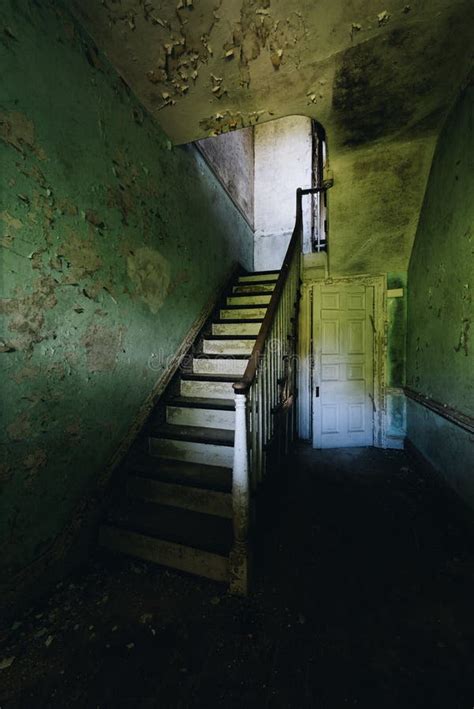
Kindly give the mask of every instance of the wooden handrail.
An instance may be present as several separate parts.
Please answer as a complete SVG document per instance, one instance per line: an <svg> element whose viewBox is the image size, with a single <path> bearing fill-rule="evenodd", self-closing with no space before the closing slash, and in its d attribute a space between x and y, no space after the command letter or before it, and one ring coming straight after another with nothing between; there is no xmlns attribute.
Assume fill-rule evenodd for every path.
<svg viewBox="0 0 474 709"><path fill-rule="evenodd" d="M235 394L246 394L254 382L259 362L264 352L266 343L274 321L281 295L284 289L290 269L295 249L301 247L302 226L302 195L315 194L327 191L327 186L304 189L298 188L296 192L296 216L295 225L285 257L263 321L245 371L241 380L232 384Z"/></svg>

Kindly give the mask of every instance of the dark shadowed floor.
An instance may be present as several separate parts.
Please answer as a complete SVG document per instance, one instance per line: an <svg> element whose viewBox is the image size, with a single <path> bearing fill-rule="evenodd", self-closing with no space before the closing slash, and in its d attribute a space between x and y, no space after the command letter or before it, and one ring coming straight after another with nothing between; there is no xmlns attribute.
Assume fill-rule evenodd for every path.
<svg viewBox="0 0 474 709"><path fill-rule="evenodd" d="M222 586L127 559L97 558L85 571L56 588L54 595L18 619L0 637L0 708L17 707L240 707L312 707L323 709L346 707L467 709L474 708L474 547L456 501L402 452L367 449L319 452L301 446L281 479L275 480L262 519L254 593L247 600L230 597Z"/></svg>

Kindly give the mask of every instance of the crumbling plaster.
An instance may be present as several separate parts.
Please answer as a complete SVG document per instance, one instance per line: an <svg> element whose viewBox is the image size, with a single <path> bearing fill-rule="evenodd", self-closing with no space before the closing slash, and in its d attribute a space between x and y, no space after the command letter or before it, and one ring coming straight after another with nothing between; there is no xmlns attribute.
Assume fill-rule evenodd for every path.
<svg viewBox="0 0 474 709"><path fill-rule="evenodd" d="M194 146L174 147L67 12L52 1L6 0L0 7L0 60L3 72L0 96L0 376L2 385L0 455L0 595L30 563L44 557L67 527L78 528L101 475L132 426L139 411L208 300L214 296L236 261L252 269L253 233Z"/></svg>
<svg viewBox="0 0 474 709"><path fill-rule="evenodd" d="M474 436L471 429L474 412L474 364L472 338L474 311L474 244L473 227L474 207L472 197L474 190L474 87L472 82L461 94L452 110L440 136L431 170L408 272L407 385L422 398L408 401L408 439L432 464L474 510ZM439 414L444 410L457 412L457 418L471 419L471 428L464 428ZM435 401L439 407L435 410L426 408L422 401Z"/></svg>
<svg viewBox="0 0 474 709"><path fill-rule="evenodd" d="M327 131L330 159L335 181L330 200L332 258L330 263L333 274L406 270L436 139L448 108L466 74L472 55L470 48L474 11L471 0L390 0L382 4L373 0L320 0L177 0L173 2L123 0L119 3L75 0L72 5L76 14L136 94L174 142L181 143L288 115L305 115L320 121Z"/></svg>

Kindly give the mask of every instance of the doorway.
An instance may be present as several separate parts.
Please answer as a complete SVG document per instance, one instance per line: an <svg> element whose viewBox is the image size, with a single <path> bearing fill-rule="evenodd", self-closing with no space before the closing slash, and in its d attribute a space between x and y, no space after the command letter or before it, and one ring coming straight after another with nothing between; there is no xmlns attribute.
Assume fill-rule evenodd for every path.
<svg viewBox="0 0 474 709"><path fill-rule="evenodd" d="M386 345L385 318L385 277L362 275L303 282L300 308L298 342L299 365L298 374L298 434L301 439L310 440L314 448L385 446L384 415L385 349Z"/></svg>
<svg viewBox="0 0 474 709"><path fill-rule="evenodd" d="M313 448L333 448L367 446L373 445L374 391L374 292L372 286L341 283L337 285L314 285L313 340L315 369L314 374L313 403L314 407Z"/></svg>

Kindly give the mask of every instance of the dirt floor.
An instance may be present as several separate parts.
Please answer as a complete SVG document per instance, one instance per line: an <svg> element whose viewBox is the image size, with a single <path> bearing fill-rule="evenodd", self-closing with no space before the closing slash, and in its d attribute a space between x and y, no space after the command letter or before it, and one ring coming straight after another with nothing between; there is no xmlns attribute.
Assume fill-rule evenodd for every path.
<svg viewBox="0 0 474 709"><path fill-rule="evenodd" d="M253 594L247 600L230 597L223 586L124 558L97 558L80 574L58 585L53 595L17 619L0 636L0 709L19 707L226 707L365 708L390 709L472 709L474 705L474 545L456 501L402 452L367 449L320 452L301 446L284 476L274 482L265 504L256 556L257 575Z"/></svg>

